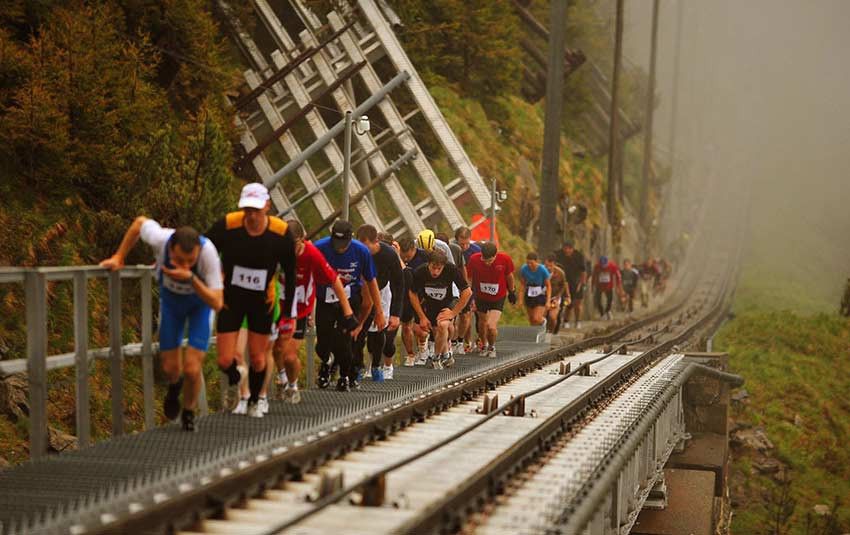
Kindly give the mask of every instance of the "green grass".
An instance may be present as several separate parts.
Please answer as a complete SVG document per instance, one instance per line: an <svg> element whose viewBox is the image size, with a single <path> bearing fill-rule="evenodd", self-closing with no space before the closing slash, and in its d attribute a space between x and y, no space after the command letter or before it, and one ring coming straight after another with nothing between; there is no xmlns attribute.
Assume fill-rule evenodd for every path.
<svg viewBox="0 0 850 535"><path fill-rule="evenodd" d="M801 259L798 263L773 261L779 254L764 243L756 226L752 245L740 282L734 305L735 317L723 327L716 338L716 348L730 353L730 370L744 376L749 397L745 404L734 406L733 417L737 423L763 427L776 448L768 453L788 467L790 497L794 502L793 514L775 532L770 510L775 507L778 483L753 467L758 455L746 449L733 459L732 482L733 501L737 502L732 527L734 533L843 533L850 529L850 398L850 320L836 315L836 307L822 281L813 279L804 262L809 254L795 255L795 249L785 250L786 256ZM826 526L830 518L814 515L813 507L818 504L837 508L834 526ZM842 275L833 270L836 280Z"/></svg>

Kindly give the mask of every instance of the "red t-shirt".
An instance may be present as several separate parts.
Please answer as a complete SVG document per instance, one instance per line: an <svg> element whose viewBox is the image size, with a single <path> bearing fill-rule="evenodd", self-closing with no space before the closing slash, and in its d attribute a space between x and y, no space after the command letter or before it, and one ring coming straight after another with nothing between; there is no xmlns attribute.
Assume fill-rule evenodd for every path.
<svg viewBox="0 0 850 535"><path fill-rule="evenodd" d="M621 285L621 274L617 265L613 262L609 261L604 269L599 263L596 264L593 271L593 284L603 291L607 291Z"/></svg>
<svg viewBox="0 0 850 535"><path fill-rule="evenodd" d="M316 289L317 285L332 285L338 274L329 264L322 253L315 247L311 241L304 241L305 248L301 255L296 258L296 280L295 299L292 306L297 308L297 315L293 314L292 317L303 318L309 316L315 306Z"/></svg>
<svg viewBox="0 0 850 535"><path fill-rule="evenodd" d="M507 276L515 271L511 257L504 253L498 252L491 264L485 263L481 253L474 253L468 261L467 268L475 298L485 301L494 302L505 298L507 294Z"/></svg>

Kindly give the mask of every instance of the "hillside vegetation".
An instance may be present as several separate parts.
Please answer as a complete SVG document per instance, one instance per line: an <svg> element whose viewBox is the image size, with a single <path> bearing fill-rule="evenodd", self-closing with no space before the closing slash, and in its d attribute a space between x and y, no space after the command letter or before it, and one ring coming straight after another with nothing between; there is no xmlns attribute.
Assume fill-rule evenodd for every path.
<svg viewBox="0 0 850 535"><path fill-rule="evenodd" d="M761 451L745 447L733 449L731 487L734 512L733 533L774 534L841 534L850 530L850 450L846 447L850 432L850 404L846 395L850 390L850 321L835 314L840 297L833 289L843 277L839 266L828 261L834 249L825 241L809 235L811 227L799 227L793 219L774 220L755 213L752 226L750 246L734 306L735 317L722 328L716 339L718 348L729 352L731 369L745 377L748 396L734 406L733 416L736 428L763 430L773 447Z"/></svg>

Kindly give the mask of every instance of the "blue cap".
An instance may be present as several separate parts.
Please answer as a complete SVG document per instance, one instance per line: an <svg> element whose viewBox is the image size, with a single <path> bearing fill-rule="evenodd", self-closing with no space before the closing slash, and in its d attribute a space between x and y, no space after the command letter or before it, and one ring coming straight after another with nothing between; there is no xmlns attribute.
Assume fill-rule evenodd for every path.
<svg viewBox="0 0 850 535"><path fill-rule="evenodd" d="M603 266L607 265L608 261L608 260L607 256L603 256L600 256L599 261L602 266Z"/></svg>

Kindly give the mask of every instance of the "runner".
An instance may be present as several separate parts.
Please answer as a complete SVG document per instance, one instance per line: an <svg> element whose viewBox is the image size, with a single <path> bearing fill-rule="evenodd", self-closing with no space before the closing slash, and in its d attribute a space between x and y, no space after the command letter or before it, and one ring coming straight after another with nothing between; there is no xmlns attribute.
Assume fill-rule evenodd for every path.
<svg viewBox="0 0 850 535"><path fill-rule="evenodd" d="M566 241L561 250L555 253L556 261L564 271L568 283L571 300L567 313L566 322L569 322L569 312L573 310L574 316L574 328L581 329L581 323L582 303L587 280L587 270L584 256L580 251L576 250L572 241Z"/></svg>
<svg viewBox="0 0 850 535"><path fill-rule="evenodd" d="M456 336L458 340L462 340L464 353L469 353L473 351L472 336L473 313L472 309L475 305L475 299L470 299L470 301L461 313L457 321L458 332ZM464 259L464 263L467 267L466 271L468 282L470 279L468 265L470 258L476 253L481 253L481 247L477 244L471 241L471 232L468 227L462 226L455 229L455 242L461 249Z"/></svg>
<svg viewBox="0 0 850 535"><path fill-rule="evenodd" d="M466 304L472 294L466 281L456 266L448 262L448 258L440 249L431 252L427 265L418 267L414 273L413 285L408 293L411 304L418 317L421 331L432 332L435 343L435 355L429 358L427 366L437 369L454 365L454 358L450 350L450 344L453 328L453 321ZM452 285L457 287L460 294L458 299L452 295Z"/></svg>
<svg viewBox="0 0 850 535"><path fill-rule="evenodd" d="M402 339L406 352L405 366L423 365L427 359L427 345L428 333L422 332L414 321L415 313L410 302L408 290L413 286L413 273L419 267L428 263L428 255L424 250L417 247L415 239L403 238L399 243L401 260L405 263L404 276L404 299L401 316L402 328ZM417 347L418 351L414 352Z"/></svg>
<svg viewBox="0 0 850 535"><path fill-rule="evenodd" d="M287 318L292 308L290 296L294 295L295 277L295 258L294 241L288 230L288 225L281 219L267 215L270 205L268 190L261 183L250 183L243 187L238 205L241 210L229 214L212 225L206 234L221 254L224 277L224 306L218 316L217 325L218 365L228 378L227 407L232 411L239 400L238 385L247 372L250 393L247 410L248 417L262 418L263 413L258 403L265 376L267 346L272 327L274 275L279 265L282 269L285 279L283 316ZM248 348L251 366L249 371L235 359L238 332L245 316L248 322Z"/></svg>
<svg viewBox="0 0 850 535"><path fill-rule="evenodd" d="M496 245L491 242L486 242L481 245L481 252L471 255L468 265L471 283L474 291L478 320L477 329L484 348L482 356L496 358L495 344L498 333L498 325L504 305L506 296L512 305L517 303L517 297L515 289L514 268L512 260L509 255L497 251Z"/></svg>
<svg viewBox="0 0 850 535"><path fill-rule="evenodd" d="M298 357L298 351L304 339L308 322L315 306L317 285L329 285L339 301L340 311L345 322L356 325L356 320L341 280L322 254L313 243L305 239L304 227L296 219L288 222L291 235L295 241L296 261L296 274L295 305L297 309L292 314L296 321L284 319L278 323L279 336L274 346L274 357L279 371L276 393L276 398L295 404L300 402L301 396L298 387L298 379L301 369L301 363Z"/></svg>
<svg viewBox="0 0 850 535"><path fill-rule="evenodd" d="M355 345L355 360L359 366L363 366L363 346L365 342L371 357L371 375L373 380L380 382L393 379L393 358L395 350L395 334L399 326L404 290L404 277L398 255L391 245L379 241L377 229L373 225L365 224L357 229L357 239L367 247L372 255L375 264L380 295L380 303L384 316L389 318L386 329L378 329L372 322L371 316L366 322L369 327L366 333L361 332ZM390 347L387 343L389 338L393 341Z"/></svg>
<svg viewBox="0 0 850 535"><path fill-rule="evenodd" d="M550 279L551 285L551 297L547 311L547 325L548 331L554 334L558 333L560 328L563 310L569 304L570 300L569 288L566 281L566 277L563 271L555 262L555 254L549 254L544 263L545 267L550 271L551 275Z"/></svg>
<svg viewBox="0 0 850 535"><path fill-rule="evenodd" d="M359 387L358 374L360 369L352 363L353 343L363 328L373 303L381 303L376 278L375 264L367 247L359 241L352 239L353 230L350 222L338 219L332 227L331 236L318 240L315 245L338 274L342 281L352 309L357 311L357 317L345 317L337 296L329 285L319 285L317 294L319 299L316 317L317 339L316 352L322 362L318 379L318 387L325 388L329 387L331 370L330 354L334 355L334 365L339 365L340 375L337 385L337 391L348 391ZM387 325L382 308L376 307L374 322L379 330ZM365 284L368 298L363 295L362 288ZM341 332L351 336L340 336Z"/></svg>
<svg viewBox="0 0 850 535"><path fill-rule="evenodd" d="M633 312L634 306L634 299L640 278L640 273L632 264L630 260L626 259L624 262L623 269L621 274L623 291L625 296L623 303L626 309L629 313Z"/></svg>
<svg viewBox="0 0 850 535"><path fill-rule="evenodd" d="M223 285L218 252L212 242L190 227L181 227L176 230L162 227L154 220L139 215L127 230L117 251L99 264L111 270L121 270L127 255L140 238L154 249L156 258L156 270L160 293L160 320L159 333L162 367L169 383L163 406L165 416L170 420L175 420L180 413L179 395L183 389L183 399L181 421L184 431L196 431L195 412L200 391L202 363L209 344L214 310L219 312L223 303ZM181 367L180 348L188 322L188 343Z"/></svg>
<svg viewBox="0 0 850 535"><path fill-rule="evenodd" d="M606 256L600 256L599 260L593 269L592 279L592 283L594 290L594 299L596 306L601 318L611 320L612 316L611 308L613 301L613 294L615 290L622 296L622 284L620 271L614 262L609 260ZM605 307L602 304L602 299L603 295L606 301Z"/></svg>
<svg viewBox="0 0 850 535"><path fill-rule="evenodd" d="M441 241L447 244L450 250L454 263L459 269L462 275L468 283L468 278L466 270L466 266L465 257L462 250L458 244L450 241L447 234L440 232L435 235L438 241ZM460 353L463 349L463 336L459 333L458 325L463 315L463 313L455 319L455 338L451 341L452 347L452 352L456 352ZM471 298L464 309L469 309L472 301ZM457 290L453 287L453 295L457 296Z"/></svg>
<svg viewBox="0 0 850 535"><path fill-rule="evenodd" d="M427 253L429 253L436 248L446 255L448 264L455 264L455 259L450 247L445 241L438 239L433 231L428 229L425 229L420 232L417 237L417 246L422 249Z"/></svg>
<svg viewBox="0 0 850 535"><path fill-rule="evenodd" d="M551 298L551 289L550 272L540 263L536 252L528 252L525 263L520 270L520 278L523 288L523 300L530 325L545 325L546 321L545 314Z"/></svg>

